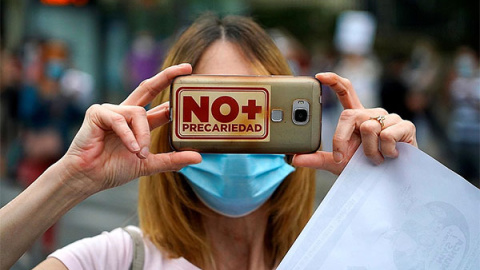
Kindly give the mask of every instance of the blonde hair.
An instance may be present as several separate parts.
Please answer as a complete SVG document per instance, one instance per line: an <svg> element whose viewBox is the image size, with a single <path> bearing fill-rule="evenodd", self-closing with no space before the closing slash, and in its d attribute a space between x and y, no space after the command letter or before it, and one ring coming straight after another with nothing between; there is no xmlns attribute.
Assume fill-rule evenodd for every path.
<svg viewBox="0 0 480 270"><path fill-rule="evenodd" d="M207 213L204 207L182 176L176 172L166 172L141 178L139 188L139 214L140 226L144 232L156 246L171 257L183 257L201 268L215 268L211 246L206 236L201 217ZM249 60L256 65L262 65L256 70L263 70L262 73L274 75L289 75L291 72L285 59L266 32L251 19L238 16L228 16L222 19L210 14L199 18L181 35L170 51L162 68L181 63L191 63L194 68L206 48L216 40L223 39L239 45ZM315 187L315 171L307 168L298 168L285 179L268 202L269 218L265 238L266 254L265 263L273 268L280 262L309 219L313 210ZM168 138L168 124L152 131L151 152L156 153L171 152ZM169 91L163 91L152 103L154 107L169 100Z"/></svg>

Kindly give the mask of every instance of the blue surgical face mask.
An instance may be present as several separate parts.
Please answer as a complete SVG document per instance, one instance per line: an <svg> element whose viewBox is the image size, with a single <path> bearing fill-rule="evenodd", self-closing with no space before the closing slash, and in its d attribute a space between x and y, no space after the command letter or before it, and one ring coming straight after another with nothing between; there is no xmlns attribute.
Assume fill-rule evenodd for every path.
<svg viewBox="0 0 480 270"><path fill-rule="evenodd" d="M65 68L65 66L63 62L58 60L52 60L48 62L46 68L46 74L48 78L56 80L60 79L64 72Z"/></svg>
<svg viewBox="0 0 480 270"><path fill-rule="evenodd" d="M203 161L199 164L191 165L185 167L179 171L186 177L189 184L200 199L211 209L220 214L231 217L239 217L247 215L257 209L267 201L286 176L293 172L294 168L285 162L285 155L261 154L202 154Z"/></svg>
<svg viewBox="0 0 480 270"><path fill-rule="evenodd" d="M475 61L471 56L467 55L462 55L457 58L456 62L456 66L457 72L460 76L466 78L470 78L474 76L475 65Z"/></svg>

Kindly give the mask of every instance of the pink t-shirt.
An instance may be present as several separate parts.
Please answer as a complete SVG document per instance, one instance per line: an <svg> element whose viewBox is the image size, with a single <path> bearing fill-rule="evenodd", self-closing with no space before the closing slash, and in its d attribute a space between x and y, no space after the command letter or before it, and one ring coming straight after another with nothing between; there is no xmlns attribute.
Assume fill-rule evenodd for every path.
<svg viewBox="0 0 480 270"><path fill-rule="evenodd" d="M49 257L54 257L60 260L69 270L84 269L109 269L128 270L132 262L133 252L133 241L129 234L119 227L110 232L104 232L96 237L82 239L52 253ZM144 238L145 257L144 264L144 269L167 269L198 270L199 268L195 266L182 257L174 259L168 258L159 250L146 238ZM130 228L140 231L139 227L130 226Z"/></svg>

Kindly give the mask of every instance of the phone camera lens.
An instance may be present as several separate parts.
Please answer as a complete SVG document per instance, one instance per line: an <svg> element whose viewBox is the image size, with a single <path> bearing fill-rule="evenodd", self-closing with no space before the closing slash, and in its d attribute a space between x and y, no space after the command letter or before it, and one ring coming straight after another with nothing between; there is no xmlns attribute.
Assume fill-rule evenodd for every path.
<svg viewBox="0 0 480 270"><path fill-rule="evenodd" d="M297 125L306 125L309 121L309 113L310 115L309 106L309 102L306 100L300 99L296 99L298 100L294 100L292 108L292 119L294 124Z"/></svg>
<svg viewBox="0 0 480 270"><path fill-rule="evenodd" d="M295 109L294 117L295 121L300 123L305 122L307 121L308 117L308 113L306 109L297 109L296 111Z"/></svg>

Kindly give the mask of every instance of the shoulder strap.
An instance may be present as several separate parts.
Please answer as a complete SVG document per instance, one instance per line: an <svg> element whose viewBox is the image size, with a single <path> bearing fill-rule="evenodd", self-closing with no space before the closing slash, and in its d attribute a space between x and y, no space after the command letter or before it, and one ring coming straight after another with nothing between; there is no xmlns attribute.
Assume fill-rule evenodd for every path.
<svg viewBox="0 0 480 270"><path fill-rule="evenodd" d="M143 239L141 235L138 231L131 228L125 227L122 229L127 232L131 237L133 241L133 253L132 264L131 264L129 269L132 270L142 270L144 265L144 255L145 255Z"/></svg>

